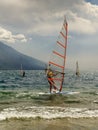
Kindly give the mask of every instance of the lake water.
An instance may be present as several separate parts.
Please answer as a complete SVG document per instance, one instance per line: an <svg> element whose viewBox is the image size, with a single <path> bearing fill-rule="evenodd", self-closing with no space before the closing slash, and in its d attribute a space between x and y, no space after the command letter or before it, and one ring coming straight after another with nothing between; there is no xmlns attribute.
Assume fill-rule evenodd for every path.
<svg viewBox="0 0 98 130"><path fill-rule="evenodd" d="M73 94L69 94L60 95L62 94L44 95L40 95L39 93L45 92L43 93L49 92L49 85L47 81L46 76L44 71L34 70L27 70L26 72L26 76L21 78L20 71L12 70L1 70L0 73L0 130L98 130L98 76L98 72L86 72L86 71L81 73L80 77L75 77L75 72L67 70L65 74L65 78L63 88L64 93L66 91L78 92L80 93Z"/></svg>

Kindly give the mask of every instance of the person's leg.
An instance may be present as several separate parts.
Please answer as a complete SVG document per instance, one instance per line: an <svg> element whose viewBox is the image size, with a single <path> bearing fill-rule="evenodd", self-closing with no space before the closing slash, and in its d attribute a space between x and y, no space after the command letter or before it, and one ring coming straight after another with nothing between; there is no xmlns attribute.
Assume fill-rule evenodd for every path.
<svg viewBox="0 0 98 130"><path fill-rule="evenodd" d="M55 85L55 82L52 80L51 80L53 88L56 90L57 89Z"/></svg>
<svg viewBox="0 0 98 130"><path fill-rule="evenodd" d="M50 94L52 90L52 84L50 82Z"/></svg>
<svg viewBox="0 0 98 130"><path fill-rule="evenodd" d="M52 90L52 84L50 79L48 79L48 82L50 86L50 94Z"/></svg>

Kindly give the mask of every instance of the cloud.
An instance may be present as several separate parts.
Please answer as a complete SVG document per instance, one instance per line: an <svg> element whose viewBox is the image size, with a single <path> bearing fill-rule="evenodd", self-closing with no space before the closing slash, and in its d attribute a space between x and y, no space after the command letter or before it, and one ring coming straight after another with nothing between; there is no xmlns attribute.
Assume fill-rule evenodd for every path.
<svg viewBox="0 0 98 130"><path fill-rule="evenodd" d="M17 41L24 42L28 41L27 40L23 34L21 34L13 35L12 32L9 31L1 27L0 28L0 40L6 42L11 43L15 43Z"/></svg>
<svg viewBox="0 0 98 130"><path fill-rule="evenodd" d="M71 20L70 18L69 25L69 31L72 32L80 34L93 34L97 31L95 27L92 23L91 20L83 18L79 16L76 16L78 15L71 12L68 12L70 16Z"/></svg>
<svg viewBox="0 0 98 130"><path fill-rule="evenodd" d="M9 0L1 0L0 7L0 14L1 24L4 24L15 30L22 33L24 31L29 34L43 35L47 36L50 35L56 34L56 32L58 32L60 28L59 28L63 20L63 16L66 14L70 28L69 28L72 33L72 31L74 32L84 34L90 34L95 33L98 29L98 22L97 24L98 18L98 6L96 5L92 5L92 4L88 2L88 3L83 0L60 0L62 1L56 0L14 0L15 1ZM86 29L85 27L86 25Z"/></svg>
<svg viewBox="0 0 98 130"><path fill-rule="evenodd" d="M27 40L23 34L16 34L18 35L13 35L13 38L22 42L27 42Z"/></svg>
<svg viewBox="0 0 98 130"><path fill-rule="evenodd" d="M0 26L3 28L0 28L0 39L4 41L12 43L16 43L16 44L9 44L18 50L24 53L33 57L37 57L40 59L48 60L47 56L48 57L57 39L56 39L62 26L63 20L64 15L66 15L68 23L68 34L71 38L68 38L68 47L67 52L68 56L67 57L68 61L71 61L72 58L74 63L76 58L77 61L81 57L80 62L82 66L84 60L84 62L88 60L92 65L98 67L97 61L97 57L98 53L94 48L98 48L97 44L98 42L98 5L96 4L92 4L89 2L94 0L40 0L0 0ZM28 38L28 44L17 44L18 41L22 42L26 42L27 40ZM84 67L88 67L87 61ZM94 65L93 64L93 59L94 61Z"/></svg>

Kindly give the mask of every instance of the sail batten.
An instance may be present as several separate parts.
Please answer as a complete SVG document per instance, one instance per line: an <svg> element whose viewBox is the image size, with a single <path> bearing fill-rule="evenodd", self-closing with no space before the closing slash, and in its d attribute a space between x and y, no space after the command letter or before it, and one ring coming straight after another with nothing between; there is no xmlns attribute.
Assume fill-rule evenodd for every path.
<svg viewBox="0 0 98 130"><path fill-rule="evenodd" d="M60 32L63 37L66 38L66 36L61 32Z"/></svg>
<svg viewBox="0 0 98 130"><path fill-rule="evenodd" d="M57 90L61 91L62 89L63 84L64 80L65 69L66 53L67 44L68 32L67 33L68 29L68 25L66 19L67 18L65 18L60 32L58 38L56 42L56 45L54 51L52 51L51 59L49 60L49 64L48 68L52 70L55 74L52 78L48 78L48 80Z"/></svg>
<svg viewBox="0 0 98 130"><path fill-rule="evenodd" d="M63 68L65 67L60 65L50 61L49 64L51 64L58 67Z"/></svg>
<svg viewBox="0 0 98 130"><path fill-rule="evenodd" d="M55 51L53 51L53 53L63 58L65 58L65 56Z"/></svg>
<svg viewBox="0 0 98 130"><path fill-rule="evenodd" d="M62 78L51 78L54 80L62 81Z"/></svg>
<svg viewBox="0 0 98 130"><path fill-rule="evenodd" d="M65 49L67 47L65 46L61 43L61 42L57 41L57 43Z"/></svg>

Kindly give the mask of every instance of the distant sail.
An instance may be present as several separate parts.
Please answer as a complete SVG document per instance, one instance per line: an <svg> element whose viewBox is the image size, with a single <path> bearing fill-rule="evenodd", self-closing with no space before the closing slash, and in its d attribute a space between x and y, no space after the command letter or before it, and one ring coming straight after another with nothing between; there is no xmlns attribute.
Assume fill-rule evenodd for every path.
<svg viewBox="0 0 98 130"><path fill-rule="evenodd" d="M64 18L64 22L61 30L58 37L55 48L52 52L52 54L49 62L48 65L47 69L49 70L50 68L56 75L53 76L52 79L48 77L49 78L47 78L49 82L53 85L55 89L60 91L61 92L64 80L65 67L66 55L67 41L68 35L67 37L68 33L68 25L66 19L67 18Z"/></svg>
<svg viewBox="0 0 98 130"><path fill-rule="evenodd" d="M80 75L78 62L77 60L76 65L76 74L79 78Z"/></svg>

